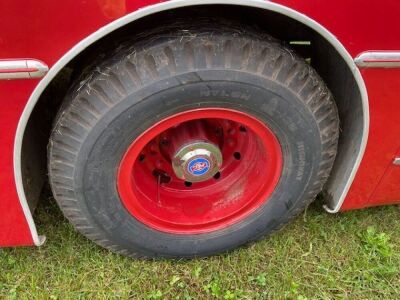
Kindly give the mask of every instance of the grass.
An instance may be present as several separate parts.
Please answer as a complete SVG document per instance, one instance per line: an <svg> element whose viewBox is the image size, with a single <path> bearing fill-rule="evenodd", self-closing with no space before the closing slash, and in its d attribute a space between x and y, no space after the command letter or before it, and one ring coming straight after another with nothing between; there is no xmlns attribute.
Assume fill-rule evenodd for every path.
<svg viewBox="0 0 400 300"><path fill-rule="evenodd" d="M75 232L54 204L39 206L36 218L39 225L39 232L47 234L48 242L41 248L0 249L0 299L212 299L326 299L339 298L362 299L400 299L400 208L395 206L375 208L329 216L317 202L294 222L278 233L257 243L239 249L231 253L204 259L185 261L149 261L126 258L102 249Z"/></svg>

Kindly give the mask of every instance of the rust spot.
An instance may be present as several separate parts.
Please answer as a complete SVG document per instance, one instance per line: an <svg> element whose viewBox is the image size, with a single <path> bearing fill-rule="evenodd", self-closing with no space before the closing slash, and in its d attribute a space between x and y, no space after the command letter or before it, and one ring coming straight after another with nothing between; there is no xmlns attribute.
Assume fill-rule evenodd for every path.
<svg viewBox="0 0 400 300"><path fill-rule="evenodd" d="M98 5L99 5L101 10L106 17L111 19L115 19L124 16L126 13L126 7L125 0L97 0Z"/></svg>

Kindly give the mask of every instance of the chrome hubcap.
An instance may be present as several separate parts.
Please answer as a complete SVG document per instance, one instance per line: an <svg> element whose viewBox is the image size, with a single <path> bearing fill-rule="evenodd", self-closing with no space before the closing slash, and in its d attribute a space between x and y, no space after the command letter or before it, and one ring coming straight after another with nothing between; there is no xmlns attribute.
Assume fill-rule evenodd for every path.
<svg viewBox="0 0 400 300"><path fill-rule="evenodd" d="M223 162L221 150L214 144L206 142L195 142L190 144L189 144L182 147L177 151L173 157L172 162L173 169L177 177L190 182L199 182L207 180L213 177L219 170Z"/></svg>

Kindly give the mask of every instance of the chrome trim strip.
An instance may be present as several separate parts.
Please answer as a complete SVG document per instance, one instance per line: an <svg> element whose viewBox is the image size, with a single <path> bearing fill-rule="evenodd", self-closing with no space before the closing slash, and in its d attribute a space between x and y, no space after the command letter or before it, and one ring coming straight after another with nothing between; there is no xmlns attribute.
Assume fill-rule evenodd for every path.
<svg viewBox="0 0 400 300"><path fill-rule="evenodd" d="M362 142L356 161L340 197L336 201L336 206L332 208L326 208L327 211L333 213L338 212L353 181L360 164L365 151L368 137L369 125L369 110L367 90L361 74L352 57L341 43L337 39L334 35L321 25L307 16L285 6L268 1L260 0L171 0L142 8L108 24L84 39L72 48L52 66L46 76L42 79L33 92L25 107L20 119L18 126L15 140L14 157L14 170L17 189L20 201L31 229L35 244L40 244L33 219L29 210L22 183L21 156L21 152L23 136L30 116L39 98L47 86L63 67L68 64L71 60L86 48L98 40L117 29L127 24L144 17L159 12L177 8L198 5L219 4L245 6L263 9L279 13L285 15L302 23L308 26L323 36L339 53L348 65L354 76L360 90L362 100L364 120Z"/></svg>
<svg viewBox="0 0 400 300"><path fill-rule="evenodd" d="M400 166L400 157L396 157L393 162L394 165L396 165Z"/></svg>
<svg viewBox="0 0 400 300"><path fill-rule="evenodd" d="M49 70L48 66L44 63L42 61L36 60L26 60L28 68L34 68L38 70L34 72L30 72L30 77L33 78L39 78L44 77Z"/></svg>
<svg viewBox="0 0 400 300"><path fill-rule="evenodd" d="M39 78L44 77L46 73L47 73L49 69L47 65L42 62L38 60L30 59L0 59L0 80L22 79Z"/></svg>
<svg viewBox="0 0 400 300"><path fill-rule="evenodd" d="M400 51L367 51L369 52L364 52L358 55L354 60L357 66L361 68L400 68Z"/></svg>

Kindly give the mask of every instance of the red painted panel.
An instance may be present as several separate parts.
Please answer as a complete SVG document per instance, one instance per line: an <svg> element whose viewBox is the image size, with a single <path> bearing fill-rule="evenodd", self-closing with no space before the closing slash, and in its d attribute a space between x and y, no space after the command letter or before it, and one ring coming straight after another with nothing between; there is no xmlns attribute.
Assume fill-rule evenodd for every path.
<svg viewBox="0 0 400 300"><path fill-rule="evenodd" d="M0 1L0 58L8 58L29 57L42 60L50 67L78 42L108 23L119 17L144 6L160 2L156 0L67 0L60 1L47 0L15 0L11 1ZM400 27L398 23L398 15L400 11L400 2L393 0L374 1L370 0L339 0L333 1L311 0L277 0L276 2L290 7L310 17L323 25L337 37L354 57L361 52L369 50L400 50ZM371 110L371 133L366 155L343 209L349 209L386 203L387 197L395 198L397 194L391 194L383 189L376 200L371 197L377 184L382 178L398 147L399 128L396 113L400 111L399 90L400 70L363 70L370 96ZM0 245L16 245L32 243L26 223L17 197L12 168L13 142L16 128L21 112L38 81L34 80L19 80L10 82L0 81L0 100L2 104L0 111L0 139L1 143L0 158L1 165L0 178Z"/></svg>
<svg viewBox="0 0 400 300"><path fill-rule="evenodd" d="M32 245L32 238L26 220L19 203L14 181L13 164L13 145L17 122L21 114L26 102L26 98L38 82L38 80L28 80L20 81L16 80L14 81L0 81L0 99L1 103L0 116L0 143L1 147L0 164L1 167L0 172L0 246L23 245Z"/></svg>
<svg viewBox="0 0 400 300"><path fill-rule="evenodd" d="M385 174L377 188L374 193L372 197L375 203L379 201L379 204L390 204L397 203L400 198L400 165L396 165L391 163L388 168ZM396 157L400 157L400 148L397 152Z"/></svg>
<svg viewBox="0 0 400 300"><path fill-rule="evenodd" d="M361 71L366 83L369 96L371 119L370 134L366 152L359 171L342 208L344 210L384 204L391 202L400 202L400 194L390 190L382 190L379 197L372 196L377 185L381 180L386 170L392 163L400 144L400 118L399 114L400 110L400 69L366 69ZM382 201L383 197L387 200Z"/></svg>

